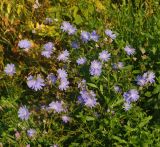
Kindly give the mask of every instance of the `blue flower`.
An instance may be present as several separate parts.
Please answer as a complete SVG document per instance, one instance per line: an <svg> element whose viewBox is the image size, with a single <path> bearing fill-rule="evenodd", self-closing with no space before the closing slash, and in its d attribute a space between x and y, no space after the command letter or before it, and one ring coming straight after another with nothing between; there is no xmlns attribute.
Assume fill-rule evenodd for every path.
<svg viewBox="0 0 160 147"><path fill-rule="evenodd" d="M119 63L114 63L112 64L113 68L113 69L118 70L118 69L122 69L124 66L123 62L117 62Z"/></svg>
<svg viewBox="0 0 160 147"><path fill-rule="evenodd" d="M129 45L127 45L124 49L127 54L127 55L131 55L135 54L135 49L133 48Z"/></svg>
<svg viewBox="0 0 160 147"><path fill-rule="evenodd" d="M90 74L94 76L100 76L102 69L102 64L98 61L95 60L91 62L90 70Z"/></svg>
<svg viewBox="0 0 160 147"><path fill-rule="evenodd" d="M124 110L127 111L131 109L131 104L126 102L124 104Z"/></svg>
<svg viewBox="0 0 160 147"><path fill-rule="evenodd" d="M82 31L81 34L81 38L83 42L88 42L90 39L90 33L85 31Z"/></svg>
<svg viewBox="0 0 160 147"><path fill-rule="evenodd" d="M133 89L129 90L129 91L124 93L123 96L125 101L128 103L134 102L138 100L139 98L139 94L137 90Z"/></svg>
<svg viewBox="0 0 160 147"><path fill-rule="evenodd" d="M100 53L99 54L99 59L106 62L110 59L111 55L112 54L108 53L109 52L105 50Z"/></svg>
<svg viewBox="0 0 160 147"><path fill-rule="evenodd" d="M7 64L5 67L4 71L7 75L14 76L12 75L16 73L15 66L15 65L11 63L12 64Z"/></svg>
<svg viewBox="0 0 160 147"><path fill-rule="evenodd" d="M29 49L31 46L31 42L26 39L19 41L18 46L21 48L25 49Z"/></svg>
<svg viewBox="0 0 160 147"><path fill-rule="evenodd" d="M152 83L156 82L155 81L155 73L151 71L149 71L144 74L147 74L147 80L146 78L147 82Z"/></svg>
<svg viewBox="0 0 160 147"><path fill-rule="evenodd" d="M65 90L67 90L68 86L69 88L69 83L67 79L66 78L62 78L60 81L59 89L62 91Z"/></svg>
<svg viewBox="0 0 160 147"><path fill-rule="evenodd" d="M85 58L80 57L82 58L78 58L76 62L77 62L78 65L82 65L86 63L86 58L84 57Z"/></svg>
<svg viewBox="0 0 160 147"><path fill-rule="evenodd" d="M146 85L147 83L146 77L138 75L136 79L137 83L137 85L142 86Z"/></svg>
<svg viewBox="0 0 160 147"><path fill-rule="evenodd" d="M79 46L78 42L74 41L71 43L71 47L75 49L78 49L79 47Z"/></svg>
<svg viewBox="0 0 160 147"><path fill-rule="evenodd" d="M122 89L117 85L115 85L114 88L115 92L119 92L118 93L122 91Z"/></svg>
<svg viewBox="0 0 160 147"><path fill-rule="evenodd" d="M116 38L116 34L115 34L110 30L106 29L108 30L105 30L105 34L110 37L110 38L114 40Z"/></svg>
<svg viewBox="0 0 160 147"><path fill-rule="evenodd" d="M29 137L33 137L36 133L36 130L34 129L29 129L28 131L27 129L27 134Z"/></svg>
<svg viewBox="0 0 160 147"><path fill-rule="evenodd" d="M37 77L34 77L30 75L27 79L27 83L28 87L36 91L40 90L44 87L42 86L45 86L44 81L39 74Z"/></svg>
<svg viewBox="0 0 160 147"><path fill-rule="evenodd" d="M43 47L44 49L41 54L42 55L46 57L46 58L50 58L52 53L53 53L53 49L54 45L52 42L50 42L46 43Z"/></svg>
<svg viewBox="0 0 160 147"><path fill-rule="evenodd" d="M137 85L142 86L143 86L149 83L154 83L155 81L155 73L151 71L147 71L149 72L145 72L142 76L140 75L138 75L136 79L137 83Z"/></svg>
<svg viewBox="0 0 160 147"><path fill-rule="evenodd" d="M62 101L60 102L58 101L54 102L54 101L49 104L49 109L53 110L58 113L65 111L63 107L63 102Z"/></svg>
<svg viewBox="0 0 160 147"><path fill-rule="evenodd" d="M43 48L46 50L53 50L54 46L55 45L51 42L47 42L49 43L44 44Z"/></svg>
<svg viewBox="0 0 160 147"><path fill-rule="evenodd" d="M61 26L61 29L65 32L66 32L70 35L75 34L77 30L74 26L73 28L73 24L72 26L69 22L64 21Z"/></svg>
<svg viewBox="0 0 160 147"><path fill-rule="evenodd" d="M97 31L93 31L90 35L90 39L96 42L98 42L99 37L96 32Z"/></svg>
<svg viewBox="0 0 160 147"><path fill-rule="evenodd" d="M57 80L56 76L52 73L51 73L49 74L48 74L47 78L50 83L55 84L56 80Z"/></svg>
<svg viewBox="0 0 160 147"><path fill-rule="evenodd" d="M27 108L25 107L27 106L23 106L19 108L18 113L18 117L23 120L28 120L29 116L30 116L30 114Z"/></svg>
<svg viewBox="0 0 160 147"><path fill-rule="evenodd" d="M57 70L58 76L58 78L63 79L67 78L68 74L67 73L64 69L59 69Z"/></svg>
<svg viewBox="0 0 160 147"><path fill-rule="evenodd" d="M82 95L78 97L80 102L84 103L85 106L86 104L86 106L91 108L96 106L97 104L96 97L95 99L96 96L94 92L92 91L83 90L79 93Z"/></svg>
<svg viewBox="0 0 160 147"><path fill-rule="evenodd" d="M63 114L62 119L64 123L68 123L69 122L71 118L65 115L64 116Z"/></svg>
<svg viewBox="0 0 160 147"><path fill-rule="evenodd" d="M60 61L64 61L64 62L68 60L69 52L66 50L61 53L60 54L57 59Z"/></svg>

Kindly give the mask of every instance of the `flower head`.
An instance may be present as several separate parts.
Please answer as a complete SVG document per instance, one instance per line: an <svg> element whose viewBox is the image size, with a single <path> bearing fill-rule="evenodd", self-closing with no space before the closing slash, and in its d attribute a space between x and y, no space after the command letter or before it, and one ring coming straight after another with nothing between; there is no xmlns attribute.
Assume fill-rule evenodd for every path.
<svg viewBox="0 0 160 147"><path fill-rule="evenodd" d="M142 86L143 86L149 83L154 83L155 81L155 73L151 71L147 71L149 72L145 72L142 76L140 75L138 75L136 79L137 83L137 85Z"/></svg>
<svg viewBox="0 0 160 147"><path fill-rule="evenodd" d="M73 24L72 26L69 22L64 21L61 26L61 28L65 33L66 31L69 35L76 34L74 33L78 30L74 27L73 28Z"/></svg>
<svg viewBox="0 0 160 147"><path fill-rule="evenodd" d="M100 76L102 67L102 64L98 61L95 60L91 62L90 70L90 74L94 76Z"/></svg>
<svg viewBox="0 0 160 147"><path fill-rule="evenodd" d="M86 63L86 58L84 57L85 58L80 57L82 58L78 58L76 62L77 62L78 65L82 65Z"/></svg>
<svg viewBox="0 0 160 147"><path fill-rule="evenodd" d="M110 59L111 55L112 54L108 53L109 52L105 50L100 53L99 54L99 59L106 62L107 61Z"/></svg>
<svg viewBox="0 0 160 147"><path fill-rule="evenodd" d="M155 73L151 71L148 71L147 74L147 80L146 78L147 82L152 83L156 82L155 81Z"/></svg>
<svg viewBox="0 0 160 147"><path fill-rule="evenodd" d="M44 81L39 74L37 77L34 77L30 75L27 79L27 83L28 87L36 91L41 90L44 85L45 87Z"/></svg>
<svg viewBox="0 0 160 147"><path fill-rule="evenodd" d="M59 88L61 91L66 90L67 90L68 86L69 88L69 83L67 79L65 78L64 78L60 80L60 83Z"/></svg>
<svg viewBox="0 0 160 147"><path fill-rule="evenodd" d="M66 71L63 69L59 69L57 70L58 76L58 78L63 79L67 78L67 76L68 76Z"/></svg>
<svg viewBox="0 0 160 147"><path fill-rule="evenodd" d="M124 49L127 54L127 55L131 55L135 54L135 49L133 48L129 45L124 48Z"/></svg>
<svg viewBox="0 0 160 147"><path fill-rule="evenodd" d="M31 46L31 42L26 39L19 41L18 46L21 48L25 49L29 49Z"/></svg>
<svg viewBox="0 0 160 147"><path fill-rule="evenodd" d="M90 33L85 31L82 31L81 34L81 38L83 42L88 42L90 39Z"/></svg>
<svg viewBox="0 0 160 147"><path fill-rule="evenodd" d="M105 30L105 34L110 37L110 38L114 40L116 38L116 34L115 34L110 30L106 29L108 30Z"/></svg>
<svg viewBox="0 0 160 147"><path fill-rule="evenodd" d="M53 53L53 49L54 45L52 42L50 42L46 43L43 47L44 49L41 53L41 55L45 56L46 58L50 58L52 53Z"/></svg>
<svg viewBox="0 0 160 147"><path fill-rule="evenodd" d="M126 102L124 104L124 110L127 111L131 109L131 104Z"/></svg>
<svg viewBox="0 0 160 147"><path fill-rule="evenodd" d="M18 113L18 117L23 120L28 120L30 114L27 108L25 107L27 106L23 106L19 108Z"/></svg>
<svg viewBox="0 0 160 147"><path fill-rule="evenodd" d="M86 106L91 108L96 106L97 104L96 97L95 99L96 96L94 92L93 91L89 91L83 90L80 92L81 96L79 97L79 101L83 103L85 104L83 105L87 105Z"/></svg>
<svg viewBox="0 0 160 147"><path fill-rule="evenodd" d="M7 75L14 76L12 75L16 73L15 66L15 65L11 63L12 64L7 64L5 67L4 71Z"/></svg>
<svg viewBox="0 0 160 147"><path fill-rule="evenodd" d="M52 82L50 83L55 84L56 80L57 80L56 76L52 73L51 73L49 74L48 74L47 78L49 82Z"/></svg>
<svg viewBox="0 0 160 147"><path fill-rule="evenodd" d="M34 129L29 129L28 131L27 129L27 134L29 137L33 137L36 133L36 130Z"/></svg>
<svg viewBox="0 0 160 147"><path fill-rule="evenodd" d="M55 112L59 113L64 111L64 109L62 105L62 101L60 102L58 101L54 102L54 101L49 104L49 109L53 109Z"/></svg>
<svg viewBox="0 0 160 147"><path fill-rule="evenodd" d="M71 43L71 47L75 49L78 49L79 47L79 46L78 42L74 41Z"/></svg>
<svg viewBox="0 0 160 147"><path fill-rule="evenodd" d="M65 115L64 116L63 114L62 119L64 123L68 123L70 121L70 117L69 117Z"/></svg>
<svg viewBox="0 0 160 147"><path fill-rule="evenodd" d="M69 52L67 50L63 51L58 57L59 62L60 61L64 61L64 62L68 60Z"/></svg>
<svg viewBox="0 0 160 147"><path fill-rule="evenodd" d="M136 79L137 83L137 85L141 86L145 86L143 85L147 84L147 81L145 77L143 76L138 75Z"/></svg>
<svg viewBox="0 0 160 147"><path fill-rule="evenodd" d="M52 50L54 48L54 44L51 42L47 42L49 43L44 44L43 48L46 50Z"/></svg>
<svg viewBox="0 0 160 147"><path fill-rule="evenodd" d="M98 41L99 37L96 32L97 31L93 31L90 35L90 39L96 42Z"/></svg>
<svg viewBox="0 0 160 147"><path fill-rule="evenodd" d="M139 98L139 94L137 90L133 89L129 90L129 91L124 93L123 96L125 101L128 103L134 102L138 100Z"/></svg>
<svg viewBox="0 0 160 147"><path fill-rule="evenodd" d="M117 93L122 91L122 89L117 85L115 85L114 88L115 92L117 92Z"/></svg>

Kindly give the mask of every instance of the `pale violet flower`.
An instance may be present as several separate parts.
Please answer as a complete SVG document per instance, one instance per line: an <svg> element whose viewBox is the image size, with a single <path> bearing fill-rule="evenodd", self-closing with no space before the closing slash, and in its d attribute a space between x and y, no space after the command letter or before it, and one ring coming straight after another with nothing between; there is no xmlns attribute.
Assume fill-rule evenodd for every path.
<svg viewBox="0 0 160 147"><path fill-rule="evenodd" d="M56 76L52 73L51 73L49 74L48 74L47 78L50 83L55 84L56 80L57 80Z"/></svg>
<svg viewBox="0 0 160 147"><path fill-rule="evenodd" d="M49 104L49 109L53 110L58 113L65 111L63 107L63 102L62 101L60 102L58 101L54 102L54 101Z"/></svg>
<svg viewBox="0 0 160 147"><path fill-rule="evenodd" d="M45 86L44 81L39 74L37 77L34 77L30 75L27 79L27 83L28 87L36 91L40 90Z"/></svg>
<svg viewBox="0 0 160 147"><path fill-rule="evenodd" d="M155 81L155 73L151 71L148 71L147 74L147 80L146 78L147 82L152 83L156 82Z"/></svg>
<svg viewBox="0 0 160 147"><path fill-rule="evenodd" d="M52 53L53 53L54 44L51 42L46 43L43 47L44 49L41 53L41 55L45 56L46 58L50 58Z"/></svg>
<svg viewBox="0 0 160 147"><path fill-rule="evenodd" d="M105 34L110 37L110 38L114 40L116 38L116 34L115 34L110 30L106 29L108 30L105 30Z"/></svg>
<svg viewBox="0 0 160 147"><path fill-rule="evenodd" d="M61 91L66 90L68 89L69 85L69 83L67 79L64 78L60 80L60 83L59 88Z"/></svg>
<svg viewBox="0 0 160 147"><path fill-rule="evenodd" d="M129 45L127 45L124 49L127 54L127 55L131 55L135 54L135 48L134 48Z"/></svg>
<svg viewBox="0 0 160 147"><path fill-rule="evenodd" d="M123 96L125 101L128 103L134 102L138 100L139 98L139 94L137 90L133 89L129 90L129 91L124 93Z"/></svg>
<svg viewBox="0 0 160 147"><path fill-rule="evenodd" d="M112 54L108 53L109 52L105 50L100 53L99 54L99 59L106 62L110 59L111 55Z"/></svg>
<svg viewBox="0 0 160 147"><path fill-rule="evenodd" d="M120 92L123 90L117 85L115 85L114 88L115 92L119 93Z"/></svg>
<svg viewBox="0 0 160 147"><path fill-rule="evenodd" d="M102 69L102 65L99 61L95 60L91 62L90 70L90 74L94 76L100 76L101 74Z"/></svg>
<svg viewBox="0 0 160 147"><path fill-rule="evenodd" d="M98 42L99 37L96 32L97 31L93 31L90 35L90 39L96 42Z"/></svg>
<svg viewBox="0 0 160 147"><path fill-rule="evenodd" d="M4 71L7 75L14 76L12 75L16 73L15 66L15 65L11 63L12 64L7 64L5 67Z"/></svg>
<svg viewBox="0 0 160 147"><path fill-rule="evenodd" d="M146 77L138 75L136 79L137 85L142 86L146 85L147 83Z"/></svg>
<svg viewBox="0 0 160 147"><path fill-rule="evenodd" d="M67 78L68 74L67 73L64 69L59 69L57 70L58 76L58 78L63 79Z"/></svg>
<svg viewBox="0 0 160 147"><path fill-rule="evenodd" d="M54 48L54 44L51 42L47 42L49 43L44 44L43 48L46 50L52 50Z"/></svg>
<svg viewBox="0 0 160 147"><path fill-rule="evenodd" d="M144 86L149 83L154 83L155 81L155 73L151 71L147 71L149 72L145 72L142 76L140 75L138 75L136 79L137 85L142 86Z"/></svg>
<svg viewBox="0 0 160 147"><path fill-rule="evenodd" d="M28 131L27 129L27 134L29 137L33 137L36 133L36 130L34 129L29 129Z"/></svg>
<svg viewBox="0 0 160 147"><path fill-rule="evenodd" d="M81 38L83 42L88 42L90 39L90 33L85 31L82 31L81 34Z"/></svg>
<svg viewBox="0 0 160 147"><path fill-rule="evenodd" d="M27 49L31 48L31 42L26 39L19 41L18 45L20 48Z"/></svg>
<svg viewBox="0 0 160 147"><path fill-rule="evenodd" d="M96 97L95 99L96 95L93 91L89 91L83 90L79 93L82 95L78 97L79 101L80 102L84 103L85 106L92 108L96 106L97 104Z"/></svg>
<svg viewBox="0 0 160 147"><path fill-rule="evenodd" d="M29 116L30 116L30 114L27 108L25 107L27 106L23 106L19 108L18 113L18 117L23 120L28 120Z"/></svg>
<svg viewBox="0 0 160 147"><path fill-rule="evenodd" d="M86 63L86 58L85 57L81 57L79 58L78 58L76 62L77 62L78 65L82 65Z"/></svg>
<svg viewBox="0 0 160 147"><path fill-rule="evenodd" d="M63 114L62 119L64 123L68 123L70 121L70 117L69 117L65 115L64 116Z"/></svg>
<svg viewBox="0 0 160 147"><path fill-rule="evenodd" d="M72 26L69 22L64 21L61 26L61 29L65 32L66 32L70 35L75 34L77 30L74 26L73 28L73 24Z"/></svg>
<svg viewBox="0 0 160 147"><path fill-rule="evenodd" d="M78 42L77 41L73 41L71 44L71 47L75 49L78 49L80 47Z"/></svg>
<svg viewBox="0 0 160 147"><path fill-rule="evenodd" d="M131 109L131 104L126 102L124 104L124 110L127 111Z"/></svg>
<svg viewBox="0 0 160 147"><path fill-rule="evenodd" d="M66 50L61 53L59 55L57 59L60 61L64 61L64 62L68 60L69 52Z"/></svg>

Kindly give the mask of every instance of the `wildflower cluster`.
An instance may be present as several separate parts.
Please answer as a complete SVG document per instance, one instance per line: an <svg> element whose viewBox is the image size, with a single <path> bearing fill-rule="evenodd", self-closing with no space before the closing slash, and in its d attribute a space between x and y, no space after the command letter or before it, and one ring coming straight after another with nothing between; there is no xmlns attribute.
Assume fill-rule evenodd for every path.
<svg viewBox="0 0 160 147"><path fill-rule="evenodd" d="M78 109L84 113L91 112L87 115L93 115L97 118L101 115L109 114L103 106L111 107L112 109L116 109L113 104L117 99L123 100L123 103L125 111L122 109L124 113L130 110L133 105L141 98L141 92L139 88L149 84L149 86L155 82L155 73L152 71L147 71L142 75L136 75L137 77L125 68L130 62L130 61L136 54L136 49L127 44L121 51L114 49L114 44L109 41L106 44L106 40L95 30L91 31L79 30L70 23L66 21L63 21L58 31L64 35L64 38L69 38L69 41L65 41L65 46L59 46L54 42L46 42L42 45L38 45L37 50L33 48L34 51L29 50L34 42L27 39L19 40L18 47L28 52L27 56L34 59L30 67L28 67L24 84L25 90L33 93L33 96L39 97L41 107L31 111L35 107L23 105L20 106L18 112L18 117L22 122L29 121L33 118L35 112L39 112L43 117L45 122L44 127L48 123L47 119L55 117L55 120L61 119L63 125L72 125L76 118L81 118L82 113L75 116L70 115L74 110ZM12 63L8 63L4 68L4 73L14 79L14 77L21 66L16 65ZM116 44L115 40L118 38L117 34L107 28L103 33L105 37L111 39ZM34 139L38 134L37 130L32 126L25 131L27 135L30 139ZM43 22L47 25L54 23L49 17ZM126 62L119 57L117 57L122 55L126 57L126 53L128 62ZM82 119L84 122L90 119L96 119L88 117ZM48 127L52 127L53 123L52 121ZM117 112L111 111L110 111L113 115ZM119 109L124 108L120 104ZM101 112L102 108L105 114ZM41 65L40 68L36 65ZM99 106L101 109L97 110ZM85 47L89 44L88 48ZM98 112L102 113L98 114Z"/></svg>

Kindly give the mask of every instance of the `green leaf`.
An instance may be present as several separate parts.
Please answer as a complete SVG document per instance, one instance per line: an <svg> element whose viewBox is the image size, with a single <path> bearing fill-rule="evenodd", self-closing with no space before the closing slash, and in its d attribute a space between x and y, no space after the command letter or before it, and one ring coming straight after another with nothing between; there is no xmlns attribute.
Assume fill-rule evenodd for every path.
<svg viewBox="0 0 160 147"><path fill-rule="evenodd" d="M146 97L151 97L152 96L151 92L147 91L145 94Z"/></svg>
<svg viewBox="0 0 160 147"><path fill-rule="evenodd" d="M103 96L103 85L100 85L100 91Z"/></svg>
<svg viewBox="0 0 160 147"><path fill-rule="evenodd" d="M90 87L97 88L98 90L98 88L95 84L91 83L87 83L88 86Z"/></svg>
<svg viewBox="0 0 160 147"><path fill-rule="evenodd" d="M152 116L147 116L149 117L144 118L142 122L140 122L138 126L141 128L145 126L152 118Z"/></svg>
<svg viewBox="0 0 160 147"><path fill-rule="evenodd" d="M94 121L95 119L95 118L90 116L86 116L86 120L89 121Z"/></svg>
<svg viewBox="0 0 160 147"><path fill-rule="evenodd" d="M127 144L127 142L119 137L118 136L114 136L114 134L112 137L113 139L119 141L117 142Z"/></svg>

